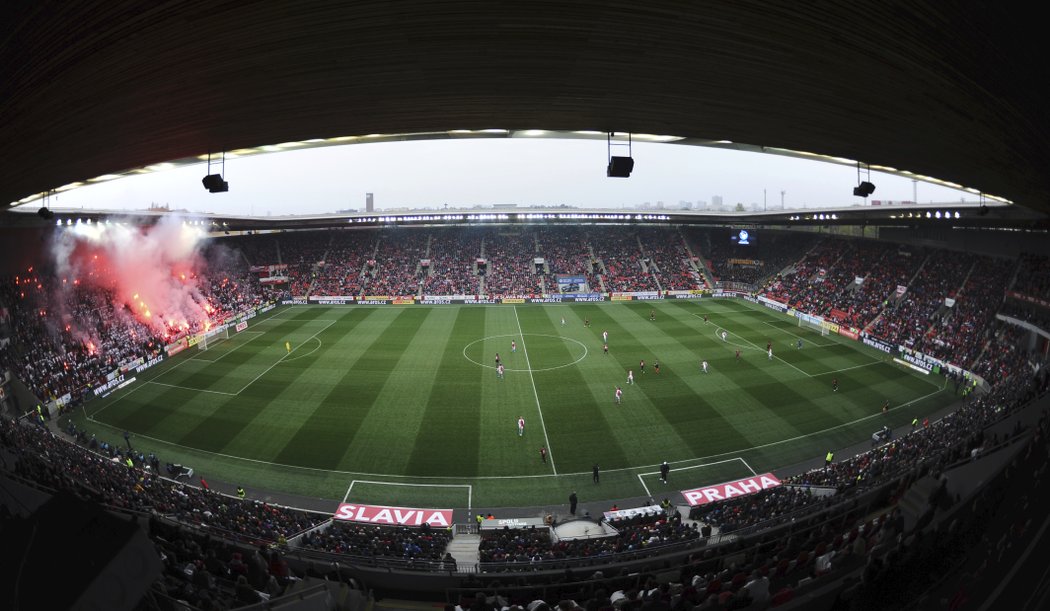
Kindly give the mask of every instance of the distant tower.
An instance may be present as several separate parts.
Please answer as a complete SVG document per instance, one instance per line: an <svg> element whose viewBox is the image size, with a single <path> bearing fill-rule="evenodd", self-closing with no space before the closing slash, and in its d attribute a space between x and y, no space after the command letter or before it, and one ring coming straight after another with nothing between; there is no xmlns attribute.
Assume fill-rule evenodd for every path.
<svg viewBox="0 0 1050 611"><path fill-rule="evenodd" d="M723 197L720 195L712 195L711 205L712 209L717 210L721 210L723 203Z"/></svg>
<svg viewBox="0 0 1050 611"><path fill-rule="evenodd" d="M366 212L370 213L374 211L374 200L373 193L366 193Z"/></svg>

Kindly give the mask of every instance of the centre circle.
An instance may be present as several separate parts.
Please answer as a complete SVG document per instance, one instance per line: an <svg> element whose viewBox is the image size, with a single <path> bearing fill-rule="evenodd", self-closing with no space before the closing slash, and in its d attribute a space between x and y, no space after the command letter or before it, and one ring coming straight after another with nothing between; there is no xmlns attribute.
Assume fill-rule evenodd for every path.
<svg viewBox="0 0 1050 611"><path fill-rule="evenodd" d="M485 337L473 341L464 346L463 353L464 358L474 364L491 369L496 369L495 365L482 362L476 359L491 357L493 364L496 353L500 353L505 371L540 372L553 370L575 365L588 356L588 349L584 343L575 339L557 335L543 334L505 334ZM552 366L535 368L524 366L526 362L532 363L528 353L528 338L537 338L556 339L578 346L570 356L573 360ZM469 352L477 352L477 349L471 350L472 345L492 343L485 347L485 354L480 356L475 354L473 359ZM511 353L511 341L520 341L516 353ZM516 366L512 366L509 361L519 359Z"/></svg>

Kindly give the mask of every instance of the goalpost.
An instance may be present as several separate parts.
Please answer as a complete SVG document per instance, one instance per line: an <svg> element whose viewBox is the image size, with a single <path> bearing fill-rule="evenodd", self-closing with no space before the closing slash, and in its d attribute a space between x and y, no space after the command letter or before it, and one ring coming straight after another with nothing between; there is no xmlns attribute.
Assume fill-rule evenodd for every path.
<svg viewBox="0 0 1050 611"><path fill-rule="evenodd" d="M803 317L798 317L798 325L800 328L807 329L816 333L818 333L822 336L829 336L830 330L819 323L804 319Z"/></svg>
<svg viewBox="0 0 1050 611"><path fill-rule="evenodd" d="M225 327L210 334L202 335L198 343L199 350L204 351L208 350L210 345L214 345L219 343L222 341L229 339L229 327Z"/></svg>

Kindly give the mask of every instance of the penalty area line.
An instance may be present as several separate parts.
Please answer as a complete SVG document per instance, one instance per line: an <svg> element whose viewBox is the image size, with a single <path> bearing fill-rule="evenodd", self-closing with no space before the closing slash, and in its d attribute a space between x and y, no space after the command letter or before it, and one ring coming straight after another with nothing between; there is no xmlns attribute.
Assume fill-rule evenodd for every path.
<svg viewBox="0 0 1050 611"><path fill-rule="evenodd" d="M238 395L253 384L264 375L280 363L284 362L287 357L293 354L301 348L307 342L317 337L316 336L325 331L338 321L336 320L332 320L322 329L320 329L289 352L284 355L274 363L268 367L235 393Z"/></svg>
<svg viewBox="0 0 1050 611"><path fill-rule="evenodd" d="M468 515L472 511L472 485L468 484L431 484L407 483L369 480L353 479L347 489L341 502L346 503L355 484L361 483L361 484L384 485L408 487L441 488L466 488L468 497L468 505L467 503Z"/></svg>
<svg viewBox="0 0 1050 611"><path fill-rule="evenodd" d="M740 461L744 467L754 475L758 473L740 456L736 456L728 459L712 462L686 466L682 467L676 467L675 471L683 471L700 468L735 462ZM638 473L636 474L647 495L652 499L652 495L643 478L646 476L656 475L660 475L660 471L652 471L650 472Z"/></svg>

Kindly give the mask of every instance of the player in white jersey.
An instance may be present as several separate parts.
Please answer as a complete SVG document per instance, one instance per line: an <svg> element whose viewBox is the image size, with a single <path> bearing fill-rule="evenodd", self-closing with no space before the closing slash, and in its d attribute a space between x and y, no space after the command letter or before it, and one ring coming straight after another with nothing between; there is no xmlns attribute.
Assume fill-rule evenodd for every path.
<svg viewBox="0 0 1050 611"><path fill-rule="evenodd" d="M725 343L726 340L727 342L727 333L724 329L721 333L721 337Z"/></svg>
<svg viewBox="0 0 1050 611"><path fill-rule="evenodd" d="M512 341L511 344L511 349L512 353L515 353L516 351L516 343L513 339Z"/></svg>
<svg viewBox="0 0 1050 611"><path fill-rule="evenodd" d="M602 335L603 339L603 343L607 343L608 339L608 332L604 330L603 329Z"/></svg>
<svg viewBox="0 0 1050 611"><path fill-rule="evenodd" d="M525 421L523 417L519 416L517 421L518 433L519 437L523 436L525 425Z"/></svg>
<svg viewBox="0 0 1050 611"><path fill-rule="evenodd" d="M768 360L772 360L773 356L773 352L771 347L769 348L768 349Z"/></svg>
<svg viewBox="0 0 1050 611"><path fill-rule="evenodd" d="M615 401L616 405L621 403L622 393L622 389L618 386L616 387L615 396Z"/></svg>
<svg viewBox="0 0 1050 611"><path fill-rule="evenodd" d="M503 364L501 364L497 366L497 376L499 379L503 379L505 370Z"/></svg>
<svg viewBox="0 0 1050 611"><path fill-rule="evenodd" d="M564 317L562 317L560 321L562 327L566 325L566 321Z"/></svg>
<svg viewBox="0 0 1050 611"><path fill-rule="evenodd" d="M708 373L708 362L704 359L701 363L702 369L704 374Z"/></svg>
<svg viewBox="0 0 1050 611"><path fill-rule="evenodd" d="M628 372L627 379L627 384L633 384L634 382L633 370L629 370Z"/></svg>

